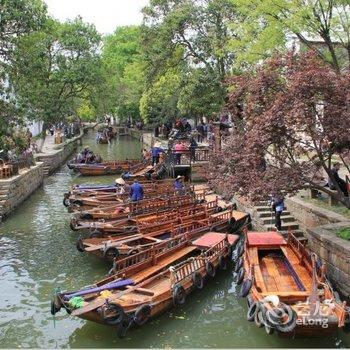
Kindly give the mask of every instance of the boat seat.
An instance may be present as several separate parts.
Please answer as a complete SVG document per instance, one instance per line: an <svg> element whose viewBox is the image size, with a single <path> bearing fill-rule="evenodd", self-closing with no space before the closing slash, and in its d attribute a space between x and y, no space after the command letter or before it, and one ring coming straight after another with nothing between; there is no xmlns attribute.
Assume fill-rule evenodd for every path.
<svg viewBox="0 0 350 350"><path fill-rule="evenodd" d="M133 292L146 295L151 296L155 295L154 294L154 292L148 289L143 288L139 287L141 288L135 288L134 287ZM133 286L129 286L131 287L126 287L129 288L133 288Z"/></svg>
<svg viewBox="0 0 350 350"><path fill-rule="evenodd" d="M169 266L174 262L184 257L198 248L191 246L186 246L181 249L173 254L162 259L158 260L157 264L151 266L133 275L133 279L135 283L136 284L145 279Z"/></svg>
<svg viewBox="0 0 350 350"><path fill-rule="evenodd" d="M301 266L300 264L300 260L297 256L290 248L284 247L283 247L282 251L286 257L290 262L295 272L305 288L310 291L312 287L312 280L311 276L305 267Z"/></svg>

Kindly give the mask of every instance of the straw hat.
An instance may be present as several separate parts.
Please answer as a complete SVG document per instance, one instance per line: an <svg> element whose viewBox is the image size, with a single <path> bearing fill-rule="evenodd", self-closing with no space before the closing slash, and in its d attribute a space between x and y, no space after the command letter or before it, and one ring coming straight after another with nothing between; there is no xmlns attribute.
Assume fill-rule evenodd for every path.
<svg viewBox="0 0 350 350"><path fill-rule="evenodd" d="M121 185L125 185L125 181L121 178L117 178L115 181L115 183Z"/></svg>
<svg viewBox="0 0 350 350"><path fill-rule="evenodd" d="M178 175L176 179L182 179L182 176Z"/></svg>

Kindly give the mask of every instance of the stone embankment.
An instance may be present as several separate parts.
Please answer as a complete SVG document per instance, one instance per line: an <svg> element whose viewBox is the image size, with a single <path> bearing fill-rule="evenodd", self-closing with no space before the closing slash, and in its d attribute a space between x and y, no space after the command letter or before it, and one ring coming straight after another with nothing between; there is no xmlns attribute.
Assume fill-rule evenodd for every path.
<svg viewBox="0 0 350 350"><path fill-rule="evenodd" d="M41 162L37 162L35 166L30 167L30 169L22 169L19 174L8 179L0 179L0 222L10 213L21 203L26 199L42 184L44 176L44 164Z"/></svg>
<svg viewBox="0 0 350 350"><path fill-rule="evenodd" d="M46 138L43 153L39 153L35 155L36 165L31 167L28 169L21 169L19 174L8 179L0 179L0 222L5 218L19 205L25 200L43 183L44 177L50 175L56 170L74 153L84 134L84 131L80 135L56 146L54 143L54 138L49 136ZM95 124L92 124L83 129L93 128Z"/></svg>
<svg viewBox="0 0 350 350"><path fill-rule="evenodd" d="M39 153L35 155L36 161L43 162L44 166L44 177L52 174L67 160L69 156L71 156L81 141L81 139L85 133L81 133L80 135L69 140L61 144L57 145L53 145L53 139L48 138L47 142L48 144L47 149L45 149L45 153Z"/></svg>
<svg viewBox="0 0 350 350"><path fill-rule="evenodd" d="M309 246L311 250L319 256L326 265L327 275L336 287L336 289L342 293L346 297L350 298L350 242L336 236L336 232L341 229L350 227L350 221L346 221L340 223L324 225L319 227L307 230Z"/></svg>

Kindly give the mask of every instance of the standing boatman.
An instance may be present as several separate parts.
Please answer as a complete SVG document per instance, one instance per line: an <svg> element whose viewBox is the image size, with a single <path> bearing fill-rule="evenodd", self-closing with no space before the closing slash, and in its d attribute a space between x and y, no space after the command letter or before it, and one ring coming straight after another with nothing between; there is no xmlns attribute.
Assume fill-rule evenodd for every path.
<svg viewBox="0 0 350 350"><path fill-rule="evenodd" d="M180 195L184 195L185 193L185 189L184 185L182 181L182 176L178 175L174 182L174 189L176 193L176 194Z"/></svg>
<svg viewBox="0 0 350 350"><path fill-rule="evenodd" d="M142 200L144 195L144 191L142 185L136 180L133 181L135 182L131 185L130 190L130 195L131 201L138 201Z"/></svg>
<svg viewBox="0 0 350 350"><path fill-rule="evenodd" d="M154 146L151 148L152 160L152 166L154 166L159 163L159 157L160 153L162 153L165 151L159 146L161 146L159 142L156 142Z"/></svg>
<svg viewBox="0 0 350 350"><path fill-rule="evenodd" d="M281 219L281 215L284 209L284 200L283 196L279 195L274 195L276 196L273 196L271 201L272 207L273 212L274 210L275 216L275 226L278 231L281 231L282 227Z"/></svg>

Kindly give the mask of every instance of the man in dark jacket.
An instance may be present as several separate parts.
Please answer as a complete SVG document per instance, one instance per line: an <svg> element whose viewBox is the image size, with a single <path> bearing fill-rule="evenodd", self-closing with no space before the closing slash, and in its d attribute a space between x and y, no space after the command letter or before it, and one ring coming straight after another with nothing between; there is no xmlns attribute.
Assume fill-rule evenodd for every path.
<svg viewBox="0 0 350 350"><path fill-rule="evenodd" d="M142 186L136 179L132 185L131 184L130 191L130 195L131 201L138 201L142 200L144 195L144 191Z"/></svg>
<svg viewBox="0 0 350 350"><path fill-rule="evenodd" d="M340 169L340 165L341 166L339 162L335 162L337 163L334 163L332 168L331 170L332 176L333 174L334 179L340 188L344 195L344 196L348 197L348 193L346 181L340 178L338 173ZM329 185L330 189L335 190L336 190L335 184L333 183L332 179L329 179Z"/></svg>

